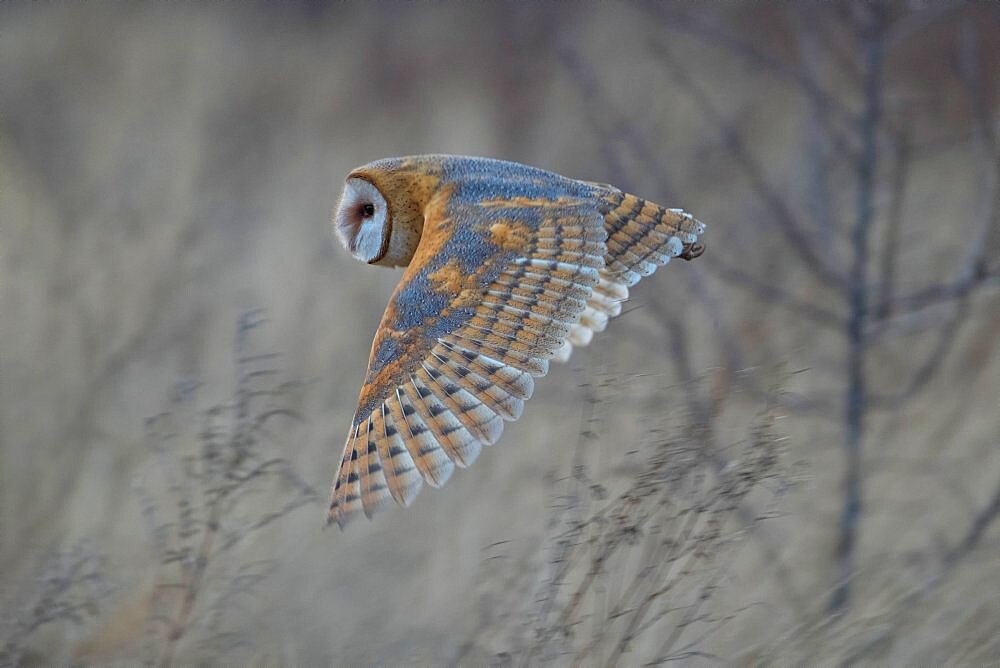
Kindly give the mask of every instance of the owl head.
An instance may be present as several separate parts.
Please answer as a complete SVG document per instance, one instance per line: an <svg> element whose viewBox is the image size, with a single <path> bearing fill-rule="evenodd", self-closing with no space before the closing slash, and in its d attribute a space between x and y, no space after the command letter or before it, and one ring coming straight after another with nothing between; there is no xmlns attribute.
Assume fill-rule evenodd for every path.
<svg viewBox="0 0 1000 668"><path fill-rule="evenodd" d="M393 266L406 266L414 254L422 232L424 219L423 211L438 182L435 163L411 159L392 159L374 162L351 171L347 177L333 220L337 235L344 247L357 259L366 263Z"/></svg>

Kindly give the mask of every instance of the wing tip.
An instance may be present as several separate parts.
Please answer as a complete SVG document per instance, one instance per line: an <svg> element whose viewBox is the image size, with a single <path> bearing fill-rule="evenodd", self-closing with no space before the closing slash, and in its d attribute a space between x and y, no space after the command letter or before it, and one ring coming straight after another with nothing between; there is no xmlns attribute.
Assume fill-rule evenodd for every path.
<svg viewBox="0 0 1000 668"><path fill-rule="evenodd" d="M336 523L339 529L343 531L353 518L355 511L342 511L337 500L334 500L328 509L324 528L327 528Z"/></svg>

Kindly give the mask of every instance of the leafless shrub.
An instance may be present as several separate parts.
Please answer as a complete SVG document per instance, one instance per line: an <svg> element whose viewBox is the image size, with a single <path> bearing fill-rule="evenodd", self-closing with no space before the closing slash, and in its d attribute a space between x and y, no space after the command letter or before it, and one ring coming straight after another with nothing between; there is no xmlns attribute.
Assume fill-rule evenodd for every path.
<svg viewBox="0 0 1000 668"><path fill-rule="evenodd" d="M916 663L974 665L996 663L1000 655L1000 644L996 632L997 608L993 599L981 601L954 594L971 585L973 589L1000 576L1000 563L995 559L996 542L987 540L985 534L1000 512L1000 484L999 480L992 496L974 516L960 538L953 544L942 545L927 574L916 584L898 573L899 567L895 561L858 572L859 577L882 576L887 585L882 588L878 603L861 614L826 614L818 607L805 617L805 621L767 639L749 650L744 658L757 663L784 665L808 663L818 655L842 665L852 665L864 660L908 664Z"/></svg>
<svg viewBox="0 0 1000 668"><path fill-rule="evenodd" d="M775 434L775 407L763 410L739 442L713 451L714 424L689 414L682 423L656 411L641 418L644 442L639 464L628 467L624 482L593 473L583 453L589 441L605 441L591 430L602 423L600 416L588 415L582 425L577 461L566 478L550 480L552 499L544 544L537 559L524 555L511 564L505 554L507 544L489 546L481 596L479 625L459 656L526 664L552 660L613 665L622 662L662 662L699 657L719 660L708 652L705 640L754 605L753 601L734 604L723 595L731 567L758 525L775 515L775 506L789 482L788 467L782 462L783 439ZM664 405L678 405L677 396L666 391L657 399ZM591 405L599 403L604 383L592 387ZM673 392L679 396L697 390L686 384Z"/></svg>
<svg viewBox="0 0 1000 668"><path fill-rule="evenodd" d="M88 542L80 542L68 550L57 552L43 559L35 575L23 584L19 593L4 601L0 621L0 666L21 664L29 655L30 644L34 635L44 627L52 625L81 625L99 615L101 605L111 592L105 556L100 555Z"/></svg>
<svg viewBox="0 0 1000 668"><path fill-rule="evenodd" d="M245 634L226 628L226 618L253 598L271 569L271 562L248 558L238 548L263 529L302 506L320 501L320 496L295 473L286 459L273 453L273 446L300 417L290 406L303 383L276 381L275 354L251 354L250 333L265 321L256 310L240 317L235 340L235 385L232 400L201 410L194 409L196 384L179 384L168 411L147 420L148 441L155 456L148 471L137 482L160 569L147 628L147 650L160 666L171 666L182 643L195 645L206 651L231 653L252 642ZM273 510L259 497L283 499Z"/></svg>
<svg viewBox="0 0 1000 668"><path fill-rule="evenodd" d="M989 52L979 26L996 22L996 9L949 2L926 8L888 3L825 6L803 3L773 8L773 22L787 27L791 53L776 53L769 43L749 39L725 23L725 14L666 3L650 3L640 9L660 31L645 41L652 61L662 67L669 90L696 108L707 126L704 151L726 154L754 209L736 208L740 217L760 211L763 224L752 233L768 238L767 252L757 262L744 260L742 244L718 243L697 269L747 295L760 310L814 332L812 358L825 358L834 343L836 361L823 370L823 383L787 408L805 420L823 419L837 426L844 467L839 521L832 563L836 585L828 595L831 613L850 608L852 582L867 565L860 561L858 545L862 527L872 510L865 499L872 455L882 444L872 425L879 419L913 404L941 374L959 336L982 314L974 299L993 293L1000 282L997 248L1000 154ZM727 108L720 93L684 48L697 45L729 55L762 81L785 88L806 106L807 141L801 142L803 174L780 181L762 156L769 148L753 141L751 113ZM946 275L936 276L911 255L939 242L934 254L950 257L919 214L927 205L927 192L911 184L927 154L960 146L969 160L966 176L976 192L976 212L938 224L954 237L968 238ZM609 156L625 150L637 159L630 171L677 177L658 140L615 109L614 99L602 89L594 69L578 51L568 51L563 60L589 106ZM889 63L904 63L930 32L952 34L947 49L950 93L960 111L959 135L944 135L936 128L932 101L906 98L905 74ZM733 370L762 353L750 348L738 331L717 330L721 356ZM766 397L766 389L752 384L754 376L734 376L746 391ZM716 323L726 319L710 298L700 300ZM956 179L941 179L935 184L943 190ZM693 287L707 295L705 280Z"/></svg>

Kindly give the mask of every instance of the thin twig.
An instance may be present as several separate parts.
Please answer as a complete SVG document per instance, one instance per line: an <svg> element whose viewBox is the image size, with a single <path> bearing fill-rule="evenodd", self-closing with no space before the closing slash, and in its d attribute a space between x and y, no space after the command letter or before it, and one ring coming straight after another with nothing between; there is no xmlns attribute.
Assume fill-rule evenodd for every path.
<svg viewBox="0 0 1000 668"><path fill-rule="evenodd" d="M669 71L671 75L688 93L702 111L707 120L714 125L722 136L729 150L748 178L754 190L773 214L766 222L774 223L795 251L802 264L820 280L837 288L843 288L846 284L846 277L830 262L828 254L817 249L806 230L786 201L769 181L762 167L753 156L732 124L725 120L703 89L695 81L666 45L655 39L649 41L649 48Z"/></svg>
<svg viewBox="0 0 1000 668"><path fill-rule="evenodd" d="M797 298L781 286L765 282L746 272L725 262L715 253L705 264L706 270L733 286L750 292L762 301L779 306L815 323L836 330L842 329L844 325L843 319L835 313L815 304Z"/></svg>
<svg viewBox="0 0 1000 668"><path fill-rule="evenodd" d="M884 19L881 7L869 6L870 18L863 35L865 72L865 110L860 130L863 137L863 154L858 166L857 220L852 233L853 260L849 280L849 300L847 382L845 393L845 445L847 468L844 483L844 496L836 554L840 582L830 601L830 610L837 613L849 604L850 585L855 567L857 538L862 512L862 442L864 438L868 396L865 362L868 354L865 333L869 317L868 282L868 261L870 237L875 215L874 195L878 150L877 143L881 117L882 71L884 52Z"/></svg>

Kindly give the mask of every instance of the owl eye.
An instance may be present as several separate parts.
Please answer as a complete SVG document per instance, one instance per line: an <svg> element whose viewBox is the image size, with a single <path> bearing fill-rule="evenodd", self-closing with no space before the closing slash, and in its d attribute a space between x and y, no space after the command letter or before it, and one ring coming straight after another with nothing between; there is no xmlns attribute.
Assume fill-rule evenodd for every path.
<svg viewBox="0 0 1000 668"><path fill-rule="evenodd" d="M362 207L362 216L365 218L371 218L375 213L375 206L371 203L365 203Z"/></svg>

